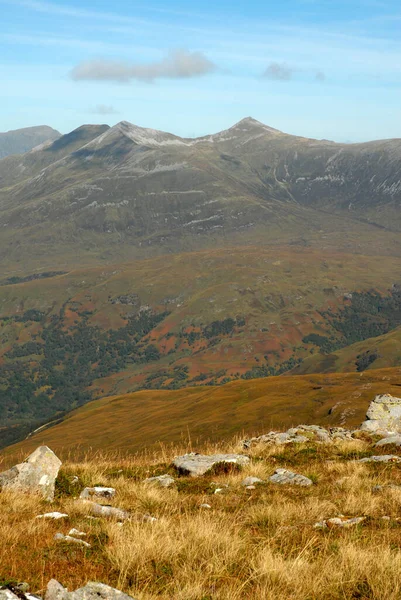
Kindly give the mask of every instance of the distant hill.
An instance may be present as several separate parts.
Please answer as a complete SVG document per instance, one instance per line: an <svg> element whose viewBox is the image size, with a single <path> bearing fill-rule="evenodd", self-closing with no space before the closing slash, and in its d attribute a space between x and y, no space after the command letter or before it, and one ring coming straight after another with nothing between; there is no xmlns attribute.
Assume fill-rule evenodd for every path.
<svg viewBox="0 0 401 600"><path fill-rule="evenodd" d="M22 154L29 151L38 146L46 142L51 142L61 137L60 133L52 128L47 126L38 126L34 127L26 128L0 133L0 159L15 154Z"/></svg>
<svg viewBox="0 0 401 600"><path fill-rule="evenodd" d="M301 423L351 427L358 426L364 419L369 404L376 394L387 393L400 396L401 368L393 368L357 373L279 377L243 382L234 382L218 388L201 387L174 391L142 391L131 394L106 398L92 402L68 416L64 421L37 432L26 440L1 452L2 456L28 454L41 444L49 445L62 458L78 452L83 456L88 451L118 451L124 454L151 449L159 449L161 444L193 443L195 447L209 440L215 442L228 439L235 435L240 436L265 433L273 429L284 429Z"/></svg>

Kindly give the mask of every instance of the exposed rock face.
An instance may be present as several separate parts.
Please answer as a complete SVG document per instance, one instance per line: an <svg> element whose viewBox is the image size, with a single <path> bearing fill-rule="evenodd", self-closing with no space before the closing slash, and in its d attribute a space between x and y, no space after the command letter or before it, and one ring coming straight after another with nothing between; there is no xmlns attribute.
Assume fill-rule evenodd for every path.
<svg viewBox="0 0 401 600"><path fill-rule="evenodd" d="M55 483L60 467L62 463L54 453L46 446L41 446L34 451L25 461L0 474L0 488L4 488L26 492L39 494L46 500L50 501L54 500Z"/></svg>
<svg viewBox="0 0 401 600"><path fill-rule="evenodd" d="M316 442L327 443L352 439L354 433L341 427L333 427L328 430L318 425L300 425L297 427L291 428L286 432L278 432L272 431L266 434L256 437L248 439L243 442L244 448L248 448L255 444L261 443L271 445L284 445L291 444L306 443L311 441Z"/></svg>
<svg viewBox="0 0 401 600"><path fill-rule="evenodd" d="M361 425L360 430L372 433L376 433L380 435L387 435L401 433L401 399L388 394L377 395L370 405L366 415L366 421Z"/></svg>
<svg viewBox="0 0 401 600"><path fill-rule="evenodd" d="M276 470L274 474L269 478L272 483L296 485L305 487L313 484L312 480L307 477L293 472L286 469L281 468Z"/></svg>
<svg viewBox="0 0 401 600"><path fill-rule="evenodd" d="M191 453L175 458L173 464L180 474L195 477L201 476L208 472L216 465L220 463L235 464L243 466L251 462L248 456L237 454L230 454L202 455L194 453Z"/></svg>

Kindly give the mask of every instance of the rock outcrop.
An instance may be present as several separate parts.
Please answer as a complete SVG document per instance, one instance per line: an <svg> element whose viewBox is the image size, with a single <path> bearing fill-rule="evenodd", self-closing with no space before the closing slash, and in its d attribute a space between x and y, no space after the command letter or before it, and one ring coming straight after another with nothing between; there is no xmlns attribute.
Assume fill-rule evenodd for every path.
<svg viewBox="0 0 401 600"><path fill-rule="evenodd" d="M280 432L272 431L263 435L244 440L243 445L246 450L255 444L280 445L295 444L311 442L329 443L333 442L349 440L353 438L353 432L341 427L335 427L327 429L317 425L299 425L299 426L291 428L285 432Z"/></svg>
<svg viewBox="0 0 401 600"><path fill-rule="evenodd" d="M60 467L62 463L54 453L46 446L41 446L34 451L24 462L16 465L7 471L0 473L0 488L39 494L46 500L51 501L54 499L55 483Z"/></svg>
<svg viewBox="0 0 401 600"><path fill-rule="evenodd" d="M146 484L154 485L162 488L166 488L170 487L175 484L175 479L169 475L168 474L164 474L164 475L157 476L145 479L144 482Z"/></svg>
<svg viewBox="0 0 401 600"><path fill-rule="evenodd" d="M235 464L241 466L247 465L250 461L248 456L237 454L227 454L205 455L194 453L190 453L174 459L173 464L180 474L195 477L201 476L205 474L218 464Z"/></svg>
<svg viewBox="0 0 401 600"><path fill-rule="evenodd" d="M382 395L377 395L370 405L367 412L365 422L361 424L360 430L371 433L387 436L401 433L401 398L395 397L389 394L384 394Z"/></svg>

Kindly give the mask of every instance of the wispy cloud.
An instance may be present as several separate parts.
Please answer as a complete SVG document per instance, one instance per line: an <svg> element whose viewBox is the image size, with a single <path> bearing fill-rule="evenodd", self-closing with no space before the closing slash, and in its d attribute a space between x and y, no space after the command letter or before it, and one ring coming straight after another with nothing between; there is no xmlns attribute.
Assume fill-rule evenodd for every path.
<svg viewBox="0 0 401 600"><path fill-rule="evenodd" d="M92 114L103 115L114 115L119 114L119 111L113 106L111 105L99 104L89 110Z"/></svg>
<svg viewBox="0 0 401 600"><path fill-rule="evenodd" d="M278 81L288 81L292 79L295 69L289 66L285 63L271 62L266 69L263 75L267 78Z"/></svg>
<svg viewBox="0 0 401 600"><path fill-rule="evenodd" d="M71 72L71 76L73 80L112 81L122 83L127 83L133 80L137 80L151 82L157 79L163 78L174 79L182 79L200 76L210 73L216 70L217 66L211 61L201 52L191 52L187 50L175 50L170 52L164 59L147 64L129 63L120 61L100 60L85 61L77 65Z"/></svg>

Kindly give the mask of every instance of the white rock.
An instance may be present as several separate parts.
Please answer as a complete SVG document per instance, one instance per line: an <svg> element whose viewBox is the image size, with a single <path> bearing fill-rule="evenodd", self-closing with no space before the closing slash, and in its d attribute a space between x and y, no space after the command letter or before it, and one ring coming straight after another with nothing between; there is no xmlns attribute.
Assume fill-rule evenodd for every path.
<svg viewBox="0 0 401 600"><path fill-rule="evenodd" d="M82 491L79 497L82 499L101 498L107 498L109 499L114 497L116 492L115 488L107 487L97 486L91 488L87 487Z"/></svg>
<svg viewBox="0 0 401 600"><path fill-rule="evenodd" d="M265 482L261 479L257 477L248 476L250 477L246 477L241 483L241 486L247 487L251 486L255 486L255 484L263 483Z"/></svg>
<svg viewBox="0 0 401 600"><path fill-rule="evenodd" d="M55 540L68 542L83 546L88 548L91 547L89 543L83 540L75 538L69 535L65 535L61 533L56 533L54 537Z"/></svg>
<svg viewBox="0 0 401 600"><path fill-rule="evenodd" d="M146 484L151 484L156 485L163 488L167 488L175 484L175 479L169 475L167 474L163 474L165 475L162 475L145 479L144 482Z"/></svg>
<svg viewBox="0 0 401 600"><path fill-rule="evenodd" d="M76 538L79 537L85 537L87 534L84 532L80 531L75 528L72 528L68 533L68 535Z"/></svg>
<svg viewBox="0 0 401 600"><path fill-rule="evenodd" d="M40 515L37 516L36 519L52 519L56 520L66 518L68 518L69 515L64 513L61 513L56 511L56 512L47 513Z"/></svg>

